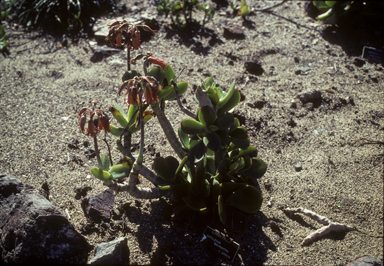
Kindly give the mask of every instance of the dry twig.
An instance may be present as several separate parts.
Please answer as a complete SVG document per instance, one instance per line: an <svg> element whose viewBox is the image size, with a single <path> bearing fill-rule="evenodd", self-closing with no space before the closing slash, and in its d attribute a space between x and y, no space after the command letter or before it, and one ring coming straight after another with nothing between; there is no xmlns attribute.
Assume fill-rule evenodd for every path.
<svg viewBox="0 0 384 266"><path fill-rule="evenodd" d="M305 238L301 244L303 246L308 244L318 239L331 232L346 232L350 231L355 230L354 228L346 225L330 221L329 219L323 216L321 216L309 210L308 210L301 207L297 208L287 208L283 210L287 212L295 213L299 212L307 216L320 223L326 225L319 229L309 235Z"/></svg>

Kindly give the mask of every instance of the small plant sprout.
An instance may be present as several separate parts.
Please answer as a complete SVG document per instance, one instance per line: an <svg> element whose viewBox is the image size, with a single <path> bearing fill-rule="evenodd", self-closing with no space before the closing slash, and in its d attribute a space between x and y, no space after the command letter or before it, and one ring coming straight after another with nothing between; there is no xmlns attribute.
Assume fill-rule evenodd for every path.
<svg viewBox="0 0 384 266"><path fill-rule="evenodd" d="M204 220L209 224L219 220L231 231L241 232L246 228L247 213L254 213L260 209L263 198L259 190L247 182L252 179L262 178L268 167L261 159L257 158L258 152L256 148L251 146L247 131L239 122L232 112L240 101L240 93L233 82L227 90L218 87L213 79L209 77L203 80L195 92L194 98L199 107L195 114L183 108L180 98L187 90L189 82L178 82L173 68L164 60L156 57L149 53L138 54L132 59L128 58L128 71L123 74L121 87L116 91L119 95L123 94L127 110L115 102L109 110L118 124L109 123L107 113L96 108L94 103L91 108L83 108L79 114L81 131L94 138L95 149L99 166L91 169L91 173L116 192L126 191L136 198L149 199L165 197L173 204L174 215L186 210L193 211L196 224ZM145 124L155 116L176 156L155 157L152 167L154 172L144 165L143 157L145 140L144 136ZM136 26L123 21L116 21L110 25L108 37L112 45L122 45L127 44L128 50L137 50L140 46L139 28L154 32L148 26ZM97 144L97 135L102 129L116 137L116 148L122 155L121 159L112 165L111 156L100 156ZM164 101L177 100L181 111L190 117L181 121L179 129L175 132L166 114L167 109ZM135 159L131 152L131 140L133 135L140 130L140 149ZM154 184L155 188L137 187L139 174ZM143 61L141 74L136 70L130 70L130 65L141 65L139 61ZM87 115L91 116L87 123ZM119 178L123 182L115 182Z"/></svg>

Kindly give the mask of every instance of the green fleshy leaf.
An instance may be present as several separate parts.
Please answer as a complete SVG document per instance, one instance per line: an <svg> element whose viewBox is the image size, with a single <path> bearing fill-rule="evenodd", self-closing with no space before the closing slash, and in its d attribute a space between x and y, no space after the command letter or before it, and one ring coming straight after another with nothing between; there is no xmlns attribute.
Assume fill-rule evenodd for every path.
<svg viewBox="0 0 384 266"><path fill-rule="evenodd" d="M219 101L218 106L217 104L217 109L219 109L223 107L231 98L235 90L235 81L233 81L233 82L228 90L223 92Z"/></svg>
<svg viewBox="0 0 384 266"><path fill-rule="evenodd" d="M180 96L186 92L188 88L188 82L179 82L181 83L177 83L177 85L179 89L179 96ZM176 93L172 85L172 91L163 99L166 100L172 100L176 98Z"/></svg>
<svg viewBox="0 0 384 266"><path fill-rule="evenodd" d="M165 158L166 161L168 165L170 172L170 174L172 179L172 181L174 177L177 169L178 169L179 163L177 159L172 156L169 156Z"/></svg>
<svg viewBox="0 0 384 266"><path fill-rule="evenodd" d="M249 213L253 213L259 210L262 204L263 197L262 196L259 190L252 186L248 185L246 187L240 188L235 191L230 195L228 197L226 200L225 204L228 205L233 206L245 212Z"/></svg>
<svg viewBox="0 0 384 266"><path fill-rule="evenodd" d="M247 149L240 149L240 151L238 155L238 157L242 157L246 155L250 156L251 157L257 157L257 155L258 153L256 148L252 146L248 146Z"/></svg>
<svg viewBox="0 0 384 266"><path fill-rule="evenodd" d="M207 149L202 140L199 140L190 148L189 155L192 162L196 162L201 160L205 154Z"/></svg>
<svg viewBox="0 0 384 266"><path fill-rule="evenodd" d="M184 148L189 149L190 147L189 137L188 134L183 132L181 128L178 129L178 134L181 141L184 147Z"/></svg>
<svg viewBox="0 0 384 266"><path fill-rule="evenodd" d="M141 76L141 74L135 70L130 71L126 72L125 72L123 76L122 77L122 82L126 81L127 80L132 79L136 76Z"/></svg>
<svg viewBox="0 0 384 266"><path fill-rule="evenodd" d="M102 168L103 170L108 171L109 171L109 167L110 167L109 163L109 159L107 155L103 155L101 158Z"/></svg>
<svg viewBox="0 0 384 266"><path fill-rule="evenodd" d="M205 132L205 128L203 124L197 121L190 119L184 119L181 124L181 128L184 133L191 134L197 134Z"/></svg>
<svg viewBox="0 0 384 266"><path fill-rule="evenodd" d="M207 77L204 83L204 84L207 89L210 85L211 86L213 87L214 85L214 81L211 77Z"/></svg>
<svg viewBox="0 0 384 266"><path fill-rule="evenodd" d="M147 76L151 76L155 78L159 84L162 84L165 76L165 74L162 68L158 66L155 67L148 71Z"/></svg>
<svg viewBox="0 0 384 266"><path fill-rule="evenodd" d="M230 134L231 141L238 147L244 150L245 150L249 147L250 141L246 129L242 127L237 127L239 128L234 129Z"/></svg>
<svg viewBox="0 0 384 266"><path fill-rule="evenodd" d="M245 231L247 227L247 217L245 214L233 207L227 206L227 215L226 224L225 224L227 228L228 229L233 232L238 232L240 233Z"/></svg>
<svg viewBox="0 0 384 266"><path fill-rule="evenodd" d="M326 1L312 1L315 7L319 9L321 11L328 10L329 8L328 4L327 6L325 2Z"/></svg>
<svg viewBox="0 0 384 266"><path fill-rule="evenodd" d="M216 168L216 163L214 157L210 156L207 156L206 167L205 165L206 169L206 173L207 172L211 174L214 175L216 174L217 166Z"/></svg>
<svg viewBox="0 0 384 266"><path fill-rule="evenodd" d="M230 193L231 193L240 188L242 188L248 186L246 183L227 182L226 182L220 184L221 190L220 194L224 195Z"/></svg>
<svg viewBox="0 0 384 266"><path fill-rule="evenodd" d="M213 132L218 130L219 128L217 126L213 125L209 125L208 128L210 131L214 131Z"/></svg>
<svg viewBox="0 0 384 266"><path fill-rule="evenodd" d="M216 107L219 102L220 97L218 93L214 88L210 87L208 87L206 91L207 91L208 96L210 99L213 106Z"/></svg>
<svg viewBox="0 0 384 266"><path fill-rule="evenodd" d="M267 166L264 161L260 160L262 159L253 158L252 161L252 165L248 170L239 172L238 174L242 175L242 176L255 179L260 178L264 175L267 169Z"/></svg>
<svg viewBox="0 0 384 266"><path fill-rule="evenodd" d="M232 110L240 101L241 97L240 93L238 90L234 90L231 97L226 103L226 104L219 109L217 111L217 115L220 115L226 112L228 112Z"/></svg>
<svg viewBox="0 0 384 266"><path fill-rule="evenodd" d="M162 88L162 89L157 91L157 95L159 99L162 99L169 95L173 90L174 92L174 89L172 85L169 85Z"/></svg>
<svg viewBox="0 0 384 266"><path fill-rule="evenodd" d="M336 1L325 1L325 2L328 7L332 7L338 2Z"/></svg>
<svg viewBox="0 0 384 266"><path fill-rule="evenodd" d="M198 197L202 195L203 191L201 190L202 184L204 181L205 177L205 173L206 169L205 168L206 160L206 156L204 156L203 160L201 160L197 163L194 176L193 175L192 182L192 191L194 195Z"/></svg>
<svg viewBox="0 0 384 266"><path fill-rule="evenodd" d="M116 120L123 128L127 126L128 122L124 115L119 110L114 107L110 107L109 111L111 112L113 116Z"/></svg>
<svg viewBox="0 0 384 266"><path fill-rule="evenodd" d="M238 13L240 14L238 15L245 16L249 15L251 11L249 7L250 6L243 6L239 11Z"/></svg>
<svg viewBox="0 0 384 266"><path fill-rule="evenodd" d="M171 84L171 79L172 81L175 77L175 74L173 68L171 66L167 65L166 65L164 69L164 83L166 83L161 85L166 86Z"/></svg>
<svg viewBox="0 0 384 266"><path fill-rule="evenodd" d="M216 112L211 107L207 106L204 106L200 108L198 112L198 118L201 123L206 127L214 123L216 119Z"/></svg>
<svg viewBox="0 0 384 266"><path fill-rule="evenodd" d="M201 186L202 192L203 190L202 196L206 198L209 197L210 193L210 184L208 180L206 178L202 184L202 188Z"/></svg>
<svg viewBox="0 0 384 266"><path fill-rule="evenodd" d="M218 151L221 147L221 142L220 138L218 134L214 132L208 132L204 138L203 137L203 141L206 147L211 150L214 151Z"/></svg>
<svg viewBox="0 0 384 266"><path fill-rule="evenodd" d="M177 182L181 182L180 176L181 178L182 171L186 162L188 158L188 156L185 156L181 162L176 170L174 180L174 182L179 183Z"/></svg>
<svg viewBox="0 0 384 266"><path fill-rule="evenodd" d="M120 164L116 164L111 167L109 171L113 180L116 179L118 179L126 177L129 175L132 165L131 165L127 163L124 163Z"/></svg>
<svg viewBox="0 0 384 266"><path fill-rule="evenodd" d="M90 169L90 172L97 178L101 180L106 184L112 184L112 181L110 180L111 174L108 172L101 169L97 167L94 167Z"/></svg>
<svg viewBox="0 0 384 266"><path fill-rule="evenodd" d="M126 120L127 120L127 117L123 109L117 102L113 101L113 104L116 109L121 113Z"/></svg>
<svg viewBox="0 0 384 266"><path fill-rule="evenodd" d="M112 135L119 137L123 131L125 129L123 128L119 128L112 125L110 125L110 130ZM125 133L124 135L130 134L128 133L130 132L125 132Z"/></svg>
<svg viewBox="0 0 384 266"><path fill-rule="evenodd" d="M182 199L189 208L195 211L197 211L201 212L207 209L207 207L205 203L201 198L191 197L183 197Z"/></svg>
<svg viewBox="0 0 384 266"><path fill-rule="evenodd" d="M215 123L216 126L221 130L227 129L231 127L234 123L234 118L233 114L229 113L225 113L225 114L220 115L217 119Z"/></svg>
<svg viewBox="0 0 384 266"><path fill-rule="evenodd" d="M143 117L144 119L144 125L151 119L154 117L154 113L153 113L149 111L144 111ZM139 122L138 124L136 120L136 123L131 126L129 127L128 131L133 134L134 133L140 130L140 124ZM138 121L139 117L137 117L137 119Z"/></svg>
<svg viewBox="0 0 384 266"><path fill-rule="evenodd" d="M129 126L132 126L136 121L139 115L139 111L136 111L140 108L138 107L140 106L136 105L131 104L129 107L127 115L127 121L130 121ZM135 113L136 113L135 117L132 119L131 119Z"/></svg>
<svg viewBox="0 0 384 266"><path fill-rule="evenodd" d="M166 159L162 157L156 157L153 164L153 168L157 175L167 182L171 182L173 178L173 176L171 176L171 171Z"/></svg>

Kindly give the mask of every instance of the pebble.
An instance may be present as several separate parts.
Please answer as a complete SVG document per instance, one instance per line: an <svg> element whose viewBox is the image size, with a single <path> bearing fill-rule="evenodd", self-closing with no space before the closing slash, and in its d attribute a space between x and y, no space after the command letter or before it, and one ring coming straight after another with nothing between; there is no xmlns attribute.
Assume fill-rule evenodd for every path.
<svg viewBox="0 0 384 266"><path fill-rule="evenodd" d="M69 117L62 117L60 118L64 121L68 121L69 119Z"/></svg>
<svg viewBox="0 0 384 266"><path fill-rule="evenodd" d="M302 165L301 164L297 164L293 167L295 167L295 171L298 172L302 170Z"/></svg>

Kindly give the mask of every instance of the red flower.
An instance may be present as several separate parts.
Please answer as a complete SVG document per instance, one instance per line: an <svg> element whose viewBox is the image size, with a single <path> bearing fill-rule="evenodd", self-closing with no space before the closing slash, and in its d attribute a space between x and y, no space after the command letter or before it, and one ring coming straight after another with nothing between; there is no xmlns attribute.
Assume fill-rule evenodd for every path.
<svg viewBox="0 0 384 266"><path fill-rule="evenodd" d="M140 44L140 31L135 27L136 28L132 28L131 36L132 44L132 50L138 50L140 47L141 49Z"/></svg>
<svg viewBox="0 0 384 266"><path fill-rule="evenodd" d="M99 109L94 110L94 104L92 108L93 109L88 108L84 108L79 112L78 117L80 117L79 122L80 132L84 133L85 127L86 122L88 126L86 130L86 135L89 135L94 136L100 132L103 128L106 132L110 132L109 118L108 116L103 110ZM87 122L87 115L90 114L90 118Z"/></svg>
<svg viewBox="0 0 384 266"><path fill-rule="evenodd" d="M148 57L147 61L153 64L157 64L158 65L164 70L164 69L166 65L165 61L155 57L151 56L149 57Z"/></svg>

